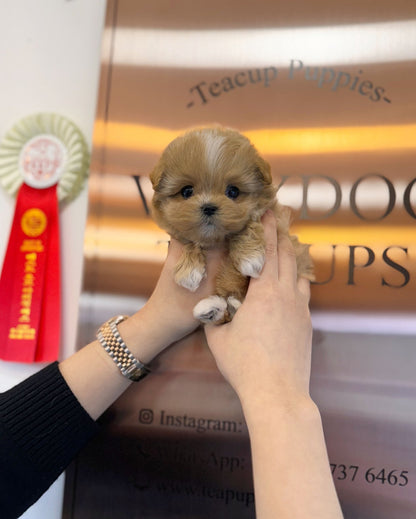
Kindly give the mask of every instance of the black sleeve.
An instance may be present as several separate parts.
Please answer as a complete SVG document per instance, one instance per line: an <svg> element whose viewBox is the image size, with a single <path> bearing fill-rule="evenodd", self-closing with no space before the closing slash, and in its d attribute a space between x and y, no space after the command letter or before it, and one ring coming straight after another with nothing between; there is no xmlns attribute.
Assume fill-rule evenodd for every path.
<svg viewBox="0 0 416 519"><path fill-rule="evenodd" d="M53 363L8 391L0 395L0 518L11 519L19 516L43 494L64 470L81 449L98 431L98 426L83 408L72 393L61 374L57 363Z"/></svg>

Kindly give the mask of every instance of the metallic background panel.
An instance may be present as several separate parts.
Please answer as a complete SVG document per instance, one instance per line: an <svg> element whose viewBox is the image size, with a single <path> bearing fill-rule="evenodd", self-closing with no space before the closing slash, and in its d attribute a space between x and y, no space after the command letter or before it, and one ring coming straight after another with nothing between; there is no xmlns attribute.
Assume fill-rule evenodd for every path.
<svg viewBox="0 0 416 519"><path fill-rule="evenodd" d="M152 195L148 175L164 147L177 135L189 127L217 123L236 128L248 136L271 165L280 201L294 208L293 232L310 245L318 278L312 289L311 305L315 332L311 391L322 412L333 475L347 519L409 519L416 516L416 384L415 380L416 188L415 183L416 133L416 6L415 2L303 0L182 2L121 0L109 1L103 43L101 81L94 139L89 212L85 241L85 268L80 344L88 342L101 322L117 312L133 313L152 291L165 256L167 236L153 223L147 211ZM68 481L64 516L76 518L168 518L254 517L249 442L238 399L218 373L200 331L161 354L157 372L129 390L103 417L105 427L101 438L80 457Z"/></svg>

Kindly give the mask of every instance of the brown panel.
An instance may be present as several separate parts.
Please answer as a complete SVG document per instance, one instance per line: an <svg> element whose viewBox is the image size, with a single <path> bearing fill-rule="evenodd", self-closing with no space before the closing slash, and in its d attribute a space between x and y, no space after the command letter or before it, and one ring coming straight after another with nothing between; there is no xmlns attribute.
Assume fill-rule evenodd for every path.
<svg viewBox="0 0 416 519"><path fill-rule="evenodd" d="M109 0L108 6L90 185L90 208L85 240L85 277L81 328L90 337L101 322L115 312L132 313L154 287L166 253L166 235L151 221L132 175L140 175L140 187L149 206L152 193L148 175L166 144L187 127L215 123L235 127L250 137L271 166L280 201L294 208L293 232L310 245L318 279L312 287L311 307L315 325L311 391L322 412L333 474L347 519L409 519L415 517L415 366L416 254L416 107L415 94L416 3L412 1L334 0L171 2L167 0ZM146 518L188 517L193 519L254 517L250 456L247 432L236 396L217 371L200 330L161 355L156 372L124 395L104 417L104 435L79 458L64 516L79 519L139 517Z"/></svg>

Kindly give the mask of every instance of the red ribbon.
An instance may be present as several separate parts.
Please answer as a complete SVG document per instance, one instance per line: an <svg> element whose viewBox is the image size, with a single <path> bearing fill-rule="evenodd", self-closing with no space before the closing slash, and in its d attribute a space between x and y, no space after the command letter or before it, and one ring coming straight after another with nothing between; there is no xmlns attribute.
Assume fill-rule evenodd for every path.
<svg viewBox="0 0 416 519"><path fill-rule="evenodd" d="M59 353L60 335L60 255L58 203L56 192L57 185L38 190L23 183L18 194L13 222L0 280L0 359L18 362L50 362L57 359Z"/></svg>

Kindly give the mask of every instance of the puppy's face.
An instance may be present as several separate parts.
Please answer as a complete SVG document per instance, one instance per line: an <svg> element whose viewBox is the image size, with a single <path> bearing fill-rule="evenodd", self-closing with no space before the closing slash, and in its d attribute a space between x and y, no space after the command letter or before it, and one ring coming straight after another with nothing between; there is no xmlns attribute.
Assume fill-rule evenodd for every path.
<svg viewBox="0 0 416 519"><path fill-rule="evenodd" d="M184 243L191 242L207 247L218 245L227 238L243 230L250 220L258 220L267 208L274 202L276 191L273 185L269 166L259 155L248 139L235 131L221 128L207 128L192 131L176 139L167 147L150 176L155 193L152 201L154 218L159 225L175 238Z"/></svg>

